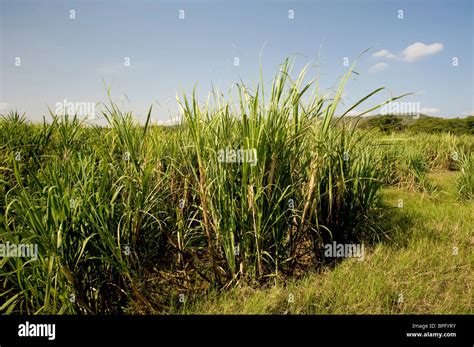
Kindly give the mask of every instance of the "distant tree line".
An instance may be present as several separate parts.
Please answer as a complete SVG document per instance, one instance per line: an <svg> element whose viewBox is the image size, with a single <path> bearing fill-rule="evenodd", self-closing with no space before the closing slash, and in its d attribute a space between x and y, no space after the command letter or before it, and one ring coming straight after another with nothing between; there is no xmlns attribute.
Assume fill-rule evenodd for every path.
<svg viewBox="0 0 474 347"><path fill-rule="evenodd" d="M465 134L474 134L474 116L470 116L466 118L452 118L452 119L423 116L418 119L411 116L382 115L380 116L376 116L366 119L361 122L361 127L368 129L377 129L384 133L401 132L403 131L415 133L450 133L458 135Z"/></svg>

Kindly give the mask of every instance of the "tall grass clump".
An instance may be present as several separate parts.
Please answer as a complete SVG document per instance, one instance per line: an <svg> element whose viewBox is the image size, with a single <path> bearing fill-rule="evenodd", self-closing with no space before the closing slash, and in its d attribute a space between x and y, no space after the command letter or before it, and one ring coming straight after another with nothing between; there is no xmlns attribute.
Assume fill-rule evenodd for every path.
<svg viewBox="0 0 474 347"><path fill-rule="evenodd" d="M377 158L383 162L384 171L383 176L385 185L390 185L407 188L413 191L424 191L429 193L433 192L438 188L429 180L428 175L432 170L451 170L455 171L460 169L459 158L468 157L474 148L474 144L472 136L466 135L457 136L450 134L427 134L415 136L407 134L392 135L388 136L377 136L375 141L379 144L376 153Z"/></svg>
<svg viewBox="0 0 474 347"><path fill-rule="evenodd" d="M459 198L462 200L469 200L473 199L474 195L474 152L472 152L468 155L462 155L459 159L459 164L461 173L457 181L458 190Z"/></svg>
<svg viewBox="0 0 474 347"><path fill-rule="evenodd" d="M323 262L323 245L328 242L356 242L371 233L370 222L372 213L377 204L385 177L386 163L373 137L341 121L346 114L384 88L377 89L337 116L344 88L352 72L352 68L344 75L337 89L331 94L321 94L316 80L307 80L307 67L292 79L292 61L286 60L275 77L270 90L264 90L263 82L252 88L243 83L237 84L227 98L217 91L212 92L205 103L200 103L195 92L177 99L184 119L177 128L164 129L150 124L151 108L146 117L145 124L139 124L131 112L124 112L113 102L103 106L102 114L109 127L88 126L74 115L53 116L53 123L30 124L15 112L0 120L1 133L0 194L0 242L38 244L38 259L0 258L0 313L121 313L132 303L147 312L162 312L178 292L200 290L210 287L225 288L240 281L274 281L300 273ZM413 169L425 172L423 167Z"/></svg>
<svg viewBox="0 0 474 347"><path fill-rule="evenodd" d="M215 283L227 283L246 277L261 279L292 273L306 254L319 259L323 243L329 240L343 242L357 239L360 223L369 218L371 209L375 206L382 183L380 179L381 164L372 154L374 144L361 133L344 127L335 113L340 101L343 90L352 70L345 74L334 96L320 95L316 84L312 96L306 97L315 80L305 83L306 68L301 72L295 81L291 79L291 63L286 61L275 78L267 100L261 84L252 90L244 84L237 85L237 103L215 98L212 107L209 100L201 107L194 92L190 99L184 95L179 101L184 117L182 137L182 155L188 171L180 173L189 185L180 194L186 197L189 214L183 223L184 228L178 237L189 247L181 249L197 259L196 252L204 252L199 261L207 258L207 266ZM258 160L254 163L245 162L233 163L219 161L219 153L229 148L255 153ZM352 108L365 101L366 97Z"/></svg>
<svg viewBox="0 0 474 347"><path fill-rule="evenodd" d="M2 259L1 274L3 287L0 291L0 297L5 299L1 309L10 312L45 313L105 313L120 312L128 300L135 300L149 305L140 292L137 282L138 271L139 235L154 227L154 233L160 233L155 218L147 212L161 200L153 198L160 180L150 180L150 169L145 167L138 173L134 167L137 160L132 154L126 158L114 153L123 151L126 133L116 133L122 130L115 126L113 130L85 128L75 117L66 117L62 119L54 118L53 124L47 127L53 129L47 153L36 152L16 158L13 152L4 160L2 170L13 176L5 187L3 197L5 208L2 214L0 236L2 243L27 244L37 244L39 256L35 261L18 257ZM133 130L144 132L143 127L134 124ZM113 116L124 120L127 118L114 112ZM30 167L30 162L38 162L38 167ZM88 142L79 140L83 136L89 138ZM140 136L134 135L133 140L140 141Z"/></svg>

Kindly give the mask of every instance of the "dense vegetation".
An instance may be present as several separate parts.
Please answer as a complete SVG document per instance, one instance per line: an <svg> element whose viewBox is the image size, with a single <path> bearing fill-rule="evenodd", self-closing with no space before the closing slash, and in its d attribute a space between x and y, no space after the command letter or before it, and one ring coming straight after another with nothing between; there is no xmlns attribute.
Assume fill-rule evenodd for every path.
<svg viewBox="0 0 474 347"><path fill-rule="evenodd" d="M428 195L424 192L394 187L385 188L382 195L385 213L379 224L388 233L383 241L366 248L365 261L349 258L334 267L326 267L317 272L310 273L302 279L290 280L284 285L271 286L262 288L249 285L241 285L224 292L212 291L203 295L195 295L172 311L178 313L209 314L455 314L472 314L472 230L474 223L474 203L459 203L456 179L461 174L457 171L436 170L428 175L438 188L436 193ZM404 204L403 208L389 208L396 206L401 198Z"/></svg>
<svg viewBox="0 0 474 347"><path fill-rule="evenodd" d="M365 119L360 124L363 128L376 129L384 133L399 132L405 131L411 133L449 133L457 135L469 134L474 135L474 116L470 116L465 118L440 118L421 115L417 116L417 117L405 115L380 115L378 116L372 116Z"/></svg>
<svg viewBox="0 0 474 347"><path fill-rule="evenodd" d="M243 283L279 284L313 269L321 268L329 262L323 255L323 245L329 242L376 242L384 239L386 231L378 221L388 209L381 202L382 187L394 186L431 194L438 189L427 174L434 168L460 171L457 198L461 201L471 200L473 192L473 139L471 135L385 136L346 125L335 113L351 71L346 74L332 97L321 95L316 87L312 96L306 97L314 81L304 84L305 69L294 82L290 77L290 65L287 61L275 78L268 96L260 86L252 90L242 84L237 87L238 103L233 103L214 93L214 99L202 105L194 94L179 101L183 115L183 125L170 129L149 125L149 114L145 125L137 124L130 112L122 112L114 103L104 105L102 113L110 127L85 126L76 116L54 116L53 123L31 124L14 111L0 119L0 242L39 244L38 260L13 257L0 259L0 313L117 313L129 310L144 312L168 312L181 302L184 294L227 289ZM223 163L218 152L228 149L245 154L237 164L234 156ZM247 153L256 153L255 162L243 159ZM365 98L348 109L346 114L362 103Z"/></svg>

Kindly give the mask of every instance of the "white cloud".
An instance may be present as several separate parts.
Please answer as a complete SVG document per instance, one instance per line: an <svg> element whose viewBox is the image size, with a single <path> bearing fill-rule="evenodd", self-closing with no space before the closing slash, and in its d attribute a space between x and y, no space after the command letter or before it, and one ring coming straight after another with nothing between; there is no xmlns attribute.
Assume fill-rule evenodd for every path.
<svg viewBox="0 0 474 347"><path fill-rule="evenodd" d="M8 111L11 107L11 105L9 103L5 102L0 102L0 111Z"/></svg>
<svg viewBox="0 0 474 347"><path fill-rule="evenodd" d="M396 55L393 54L387 50L383 49L383 50L378 51L373 54L374 57L378 57L382 58L382 57L390 59L392 59L396 58Z"/></svg>
<svg viewBox="0 0 474 347"><path fill-rule="evenodd" d="M470 116L474 115L474 111L467 111L463 113L463 116Z"/></svg>
<svg viewBox="0 0 474 347"><path fill-rule="evenodd" d="M378 72L384 70L388 67L388 64L386 63L381 62L374 65L369 68L369 72L372 73Z"/></svg>
<svg viewBox="0 0 474 347"><path fill-rule="evenodd" d="M440 112L441 111L437 108L421 108L420 112L424 114L431 114Z"/></svg>
<svg viewBox="0 0 474 347"><path fill-rule="evenodd" d="M153 123L160 126L168 126L179 125L181 121L179 118L175 117L173 119L163 120L158 120Z"/></svg>
<svg viewBox="0 0 474 347"><path fill-rule="evenodd" d="M408 62L412 62L417 60L425 56L431 55L440 52L444 47L442 43L435 43L427 45L421 42L417 42L411 45L410 45L403 51L401 56L402 60Z"/></svg>
<svg viewBox="0 0 474 347"><path fill-rule="evenodd" d="M352 110L347 113L347 116L358 116L362 113L364 112L360 111L359 111L355 109ZM371 112L364 114L363 117L366 117L372 115L372 112Z"/></svg>
<svg viewBox="0 0 474 347"><path fill-rule="evenodd" d="M441 43L425 44L421 42L417 42L410 45L404 49L401 53L397 55L392 53L385 49L380 50L374 53L373 56L379 58L394 59L410 63L420 59L424 57L438 53L444 49L444 45Z"/></svg>
<svg viewBox="0 0 474 347"><path fill-rule="evenodd" d="M382 57L386 56L389 52L387 50L383 49L383 50L378 51L373 54L374 57Z"/></svg>
<svg viewBox="0 0 474 347"><path fill-rule="evenodd" d="M347 116L358 116L361 112L358 111L354 109L354 110L349 111L347 114Z"/></svg>

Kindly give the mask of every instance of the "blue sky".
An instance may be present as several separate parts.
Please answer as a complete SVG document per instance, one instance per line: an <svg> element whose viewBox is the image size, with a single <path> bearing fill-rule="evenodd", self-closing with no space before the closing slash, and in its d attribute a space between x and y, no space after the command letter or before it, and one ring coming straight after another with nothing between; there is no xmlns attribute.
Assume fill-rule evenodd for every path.
<svg viewBox="0 0 474 347"><path fill-rule="evenodd" d="M370 48L359 60L356 70L360 75L350 81L345 94L345 104L349 105L380 86L388 87L387 92L357 110L362 111L392 95L417 92L404 101L419 103L422 112L437 116L451 117L462 116L473 112L473 4L472 0L342 1L181 1L105 0L101 1L1 0L1 67L0 114L12 108L26 113L29 119L37 121L48 114L47 107L66 100L74 102L99 102L107 99L103 80L111 87L112 97L118 101L122 95L127 95L126 107L142 115L150 105L154 104L153 120L166 122L176 111L175 92L190 91L197 82L199 96L204 100L213 84L225 90L240 79L252 85L259 79L259 53L263 46L264 80L269 82L286 56L296 57L295 72L306 63L311 63L310 75L315 75L318 69L322 88L330 90L348 68L343 63L346 56L350 63L363 51ZM75 19L70 19L70 10L75 10ZM180 10L184 10L185 19L179 19ZM294 10L294 19L289 19L289 10ZM239 66L234 66L234 57L239 57ZM458 58L458 66L453 66L453 56ZM15 66L17 56L21 59L21 66ZM126 57L130 58L130 66L124 66ZM403 10L403 19L399 19L399 10Z"/></svg>

